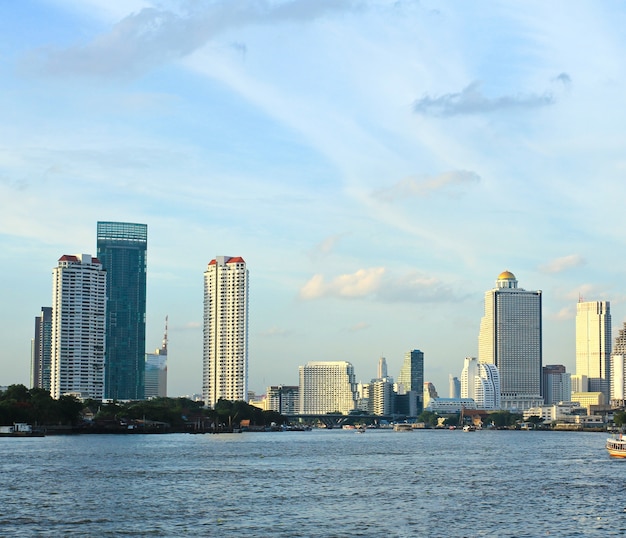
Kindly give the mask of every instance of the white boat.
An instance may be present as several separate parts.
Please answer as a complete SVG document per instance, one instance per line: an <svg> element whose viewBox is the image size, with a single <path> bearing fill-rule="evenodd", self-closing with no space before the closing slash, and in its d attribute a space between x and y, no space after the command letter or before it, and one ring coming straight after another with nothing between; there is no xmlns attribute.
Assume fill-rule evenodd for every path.
<svg viewBox="0 0 626 538"><path fill-rule="evenodd" d="M472 425L467 425L463 426L463 431L466 432L471 432L476 431L476 427Z"/></svg>
<svg viewBox="0 0 626 538"><path fill-rule="evenodd" d="M620 434L606 440L606 448L610 456L616 458L626 458L626 439Z"/></svg>
<svg viewBox="0 0 626 538"><path fill-rule="evenodd" d="M412 424L408 423L396 423L394 426L394 431L403 432L411 431L414 429L413 428Z"/></svg>

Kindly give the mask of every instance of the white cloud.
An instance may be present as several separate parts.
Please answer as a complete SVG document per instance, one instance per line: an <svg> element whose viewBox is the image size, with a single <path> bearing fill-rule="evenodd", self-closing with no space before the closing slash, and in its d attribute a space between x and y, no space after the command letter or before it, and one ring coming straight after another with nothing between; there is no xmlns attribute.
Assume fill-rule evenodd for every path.
<svg viewBox="0 0 626 538"><path fill-rule="evenodd" d="M375 268L361 269L351 274L340 275L327 282L325 280L323 275L319 274L314 275L300 290L300 298L308 300L328 296L332 296L346 298L354 298L365 297L371 295L377 291L380 285L382 277L385 272L385 268L381 267Z"/></svg>
<svg viewBox="0 0 626 538"><path fill-rule="evenodd" d="M569 269L583 266L586 262L582 256L578 254L574 254L554 259L539 267L540 271L544 273L560 273Z"/></svg>

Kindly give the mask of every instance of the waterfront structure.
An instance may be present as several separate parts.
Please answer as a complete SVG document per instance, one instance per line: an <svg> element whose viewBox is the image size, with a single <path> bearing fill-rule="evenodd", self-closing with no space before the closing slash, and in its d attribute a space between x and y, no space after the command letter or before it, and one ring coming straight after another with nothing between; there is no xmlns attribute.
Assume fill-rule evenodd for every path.
<svg viewBox="0 0 626 538"><path fill-rule="evenodd" d="M545 404L550 405L565 401L569 401L571 396L572 389L571 374L567 373L564 365L547 365L542 368L542 392Z"/></svg>
<svg viewBox="0 0 626 538"><path fill-rule="evenodd" d="M68 394L99 400L104 398L106 325L107 281L105 272L99 260L88 254L64 255L58 260L58 266L53 269L53 280L51 334L51 370L50 393L55 398Z"/></svg>
<svg viewBox="0 0 626 538"><path fill-rule="evenodd" d="M36 388L41 388L50 391L51 377L51 355L52 333L52 307L42 307L40 313L35 319L35 334L32 342L31 357L31 387Z"/></svg>
<svg viewBox="0 0 626 538"><path fill-rule="evenodd" d="M338 412L346 415L355 408L357 396L354 369L351 363L344 361L313 361L299 367L299 394L300 400L299 404L300 414L322 414Z"/></svg>
<svg viewBox="0 0 626 538"><path fill-rule="evenodd" d="M500 409L501 404L499 371L494 364L482 363L475 358L470 357L465 358L464 365L461 376L461 387L460 394L461 398L471 398L475 400L478 409L488 409L493 410Z"/></svg>
<svg viewBox="0 0 626 538"><path fill-rule="evenodd" d="M145 365L145 398L163 397L167 397L167 346L168 342L167 331L167 316L166 318L164 336L162 342L161 348L157 348L154 353L147 353Z"/></svg>
<svg viewBox="0 0 626 538"><path fill-rule="evenodd" d="M588 382L588 391L593 392L603 392L608 403L610 395L610 378L611 332L611 318L609 301L597 301L585 302L579 301L577 305L576 324L576 374L587 376Z"/></svg>
<svg viewBox="0 0 626 538"><path fill-rule="evenodd" d="M444 414L449 413L449 414L462 412L460 410L476 410L477 408L475 401L471 398L443 398L435 397L430 399L425 408L430 411Z"/></svg>
<svg viewBox="0 0 626 538"><path fill-rule="evenodd" d="M106 272L108 295L106 331L106 372L105 397L109 399L136 400L144 398L146 309L147 264L147 224L102 221L97 223L97 256Z"/></svg>
<svg viewBox="0 0 626 538"><path fill-rule="evenodd" d="M299 387L297 386L277 385L279 386L271 386L267 388L266 398L267 402L267 409L275 411L285 415L293 415L299 413Z"/></svg>
<svg viewBox="0 0 626 538"><path fill-rule="evenodd" d="M542 291L527 291L518 287L518 282L514 274L505 270L498 277L495 287L485 293L484 315L480 323L478 362L496 365L498 369L501 389L501 408L508 410L523 410L544 404L541 393L542 343Z"/></svg>
<svg viewBox="0 0 626 538"><path fill-rule="evenodd" d="M449 376L449 398L461 398L461 383L459 379L451 374Z"/></svg>
<svg viewBox="0 0 626 538"><path fill-rule="evenodd" d="M218 256L209 263L204 275L204 314L203 337L203 382L202 386L203 398L206 405L213 408L220 398L231 401L247 401L248 391L248 316L249 274L245 260L241 257Z"/></svg>

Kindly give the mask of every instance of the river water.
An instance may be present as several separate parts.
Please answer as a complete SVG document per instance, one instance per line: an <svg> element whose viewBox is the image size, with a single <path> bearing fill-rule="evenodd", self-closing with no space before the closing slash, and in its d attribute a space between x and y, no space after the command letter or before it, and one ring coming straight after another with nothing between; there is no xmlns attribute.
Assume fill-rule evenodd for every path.
<svg viewBox="0 0 626 538"><path fill-rule="evenodd" d="M364 435L347 430L206 435L89 435L18 439L0 438L0 536L77 536L354 537L532 537L621 536L626 534L626 461L610 460L604 448L606 434L567 432L491 431L469 432L432 430L403 432L368 430Z"/></svg>

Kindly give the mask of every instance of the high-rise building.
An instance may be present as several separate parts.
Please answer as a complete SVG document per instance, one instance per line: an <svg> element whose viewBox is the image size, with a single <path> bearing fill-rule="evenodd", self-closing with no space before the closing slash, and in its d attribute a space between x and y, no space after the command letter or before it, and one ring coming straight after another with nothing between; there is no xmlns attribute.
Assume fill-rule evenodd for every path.
<svg viewBox="0 0 626 538"><path fill-rule="evenodd" d="M166 317L164 337L163 338L161 348L157 348L154 353L147 353L145 367L145 398L163 397L167 397L167 346L168 342L167 331L167 317Z"/></svg>
<svg viewBox="0 0 626 538"><path fill-rule="evenodd" d="M389 415L394 413L394 401L393 382L388 378L382 378L378 379L373 379L369 385L369 405L368 410L371 414L378 415Z"/></svg>
<svg viewBox="0 0 626 538"><path fill-rule="evenodd" d="M51 354L52 312L52 307L42 307L40 313L35 319L35 333L33 341L31 356L31 387L36 388L42 388L50 392L51 374Z"/></svg>
<svg viewBox="0 0 626 538"><path fill-rule="evenodd" d="M377 378L380 379L387 378L388 376L387 371L387 367L386 358L382 356L379 360L377 374Z"/></svg>
<svg viewBox="0 0 626 538"><path fill-rule="evenodd" d="M51 395L56 399L65 394L73 394L81 397L102 400L104 395L105 343L105 325L107 294L107 285L106 274L99 260L87 254L64 255L59 259L57 267L53 269L53 292L51 332Z"/></svg>
<svg viewBox="0 0 626 538"><path fill-rule="evenodd" d="M204 278L203 399L206 405L214 407L220 398L231 401L247 401L248 361L248 272L244 259L239 257L218 256L209 263Z"/></svg>
<svg viewBox="0 0 626 538"><path fill-rule="evenodd" d="M610 377L611 389L610 400L613 405L623 407L626 403L626 321L619 331L614 343L611 356Z"/></svg>
<svg viewBox="0 0 626 538"><path fill-rule="evenodd" d="M572 389L571 374L567 373L564 365L545 365L542 370L542 392L544 399L546 405L552 405L557 403L570 401Z"/></svg>
<svg viewBox="0 0 626 538"><path fill-rule="evenodd" d="M477 409L500 409L501 405L501 392L498 368L493 364L481 363L475 358L465 358L464 365L461 376L461 381L460 398L471 398L475 400Z"/></svg>
<svg viewBox="0 0 626 538"><path fill-rule="evenodd" d="M105 398L123 400L135 400L144 398L146 306L147 225L143 224L116 222L97 222L97 256L106 272L108 293L107 318Z"/></svg>
<svg viewBox="0 0 626 538"><path fill-rule="evenodd" d="M501 406L505 409L521 411L542 405L541 388L542 346L542 312L541 291L527 291L518 287L518 282L514 274L506 270L498 276L495 287L485 293L484 315L481 321L479 337L479 362L496 365L499 372L501 388Z"/></svg>
<svg viewBox="0 0 626 538"><path fill-rule="evenodd" d="M460 398L461 390L461 385L460 381L457 377L450 374L449 377L449 397L456 399Z"/></svg>
<svg viewBox="0 0 626 538"><path fill-rule="evenodd" d="M323 414L337 412L347 414L355 408L357 398L356 383L353 365L345 361L314 361L299 367L299 380L300 414Z"/></svg>
<svg viewBox="0 0 626 538"><path fill-rule="evenodd" d="M278 386L271 386L267 388L266 401L267 399L267 408L285 415L293 415L298 413L299 409L299 386L292 386L280 385Z"/></svg>
<svg viewBox="0 0 626 538"><path fill-rule="evenodd" d="M438 399L438 394L436 390L435 385L431 382L423 382L423 408L427 407L429 403L432 399Z"/></svg>
<svg viewBox="0 0 626 538"><path fill-rule="evenodd" d="M602 392L605 396L605 401L609 402L610 392L609 384L610 380L611 324L610 303L606 301L598 301L584 302L577 302L576 327L576 375L587 375L589 392Z"/></svg>
<svg viewBox="0 0 626 538"><path fill-rule="evenodd" d="M417 349L405 352L404 360L397 382L403 386L404 391L416 390L419 391L423 387L424 379L424 353Z"/></svg>

